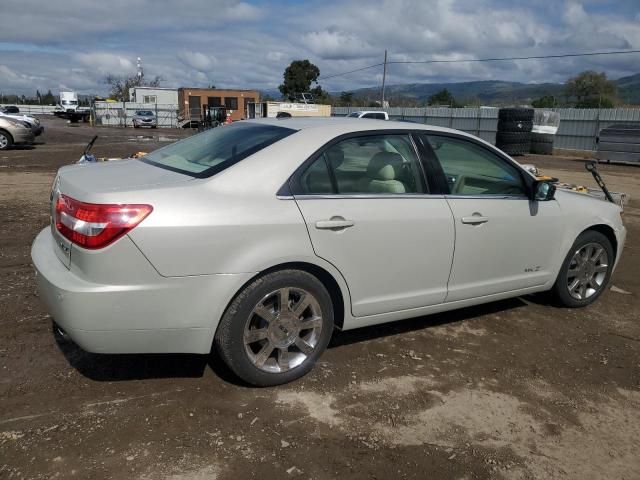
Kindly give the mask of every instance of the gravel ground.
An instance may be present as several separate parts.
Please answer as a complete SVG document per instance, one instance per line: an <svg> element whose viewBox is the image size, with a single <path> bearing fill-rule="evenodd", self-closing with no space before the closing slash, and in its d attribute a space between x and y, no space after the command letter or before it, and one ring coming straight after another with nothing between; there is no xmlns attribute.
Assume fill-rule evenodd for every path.
<svg viewBox="0 0 640 480"><path fill-rule="evenodd" d="M611 189L632 195L624 215L629 239L611 288L594 305L577 311L550 306L545 296L525 297L462 310L337 334L316 369L304 379L279 388L253 389L238 385L214 357L182 355L93 355L54 335L51 321L38 299L29 254L32 238L48 223L48 193L57 167L78 160L87 141L97 133L96 155L112 157L152 150L189 133L172 130L140 131L69 125L58 119L45 119L46 132L35 147L0 152L0 478L185 479L286 478L317 479L349 478L528 479L533 478L640 479L640 201L640 168L602 165L601 171ZM571 183L594 184L577 159L530 156L520 160Z"/></svg>

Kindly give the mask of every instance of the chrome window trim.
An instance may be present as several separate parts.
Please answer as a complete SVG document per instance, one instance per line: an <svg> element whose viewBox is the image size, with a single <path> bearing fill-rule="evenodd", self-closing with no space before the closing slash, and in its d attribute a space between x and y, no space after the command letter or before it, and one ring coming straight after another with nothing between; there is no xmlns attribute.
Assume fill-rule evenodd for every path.
<svg viewBox="0 0 640 480"><path fill-rule="evenodd" d="M435 199L462 199L485 200L522 200L531 201L528 197L521 195L502 195L498 194L476 195L448 195L438 194L302 194L298 195L276 195L277 200L296 200L341 199Z"/></svg>
<svg viewBox="0 0 640 480"><path fill-rule="evenodd" d="M338 199L431 199L435 198L444 199L446 196L439 194L301 194L303 195L287 196L277 196L278 199L285 200L292 199L303 200Z"/></svg>
<svg viewBox="0 0 640 480"><path fill-rule="evenodd" d="M444 196L445 198L450 199L472 199L476 200L485 199L495 199L512 200L530 200L527 196L523 195L509 195L491 194L481 195L483 194L473 195L465 195L449 194Z"/></svg>

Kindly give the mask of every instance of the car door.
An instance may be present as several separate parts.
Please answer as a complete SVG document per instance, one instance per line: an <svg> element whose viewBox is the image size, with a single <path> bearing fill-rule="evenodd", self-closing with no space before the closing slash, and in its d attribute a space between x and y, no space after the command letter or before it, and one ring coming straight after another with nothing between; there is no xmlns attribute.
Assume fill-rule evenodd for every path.
<svg viewBox="0 0 640 480"><path fill-rule="evenodd" d="M443 195L430 195L411 133L397 131L392 133L370 133L352 135L334 141L308 161L292 180L290 187L305 220L315 254L336 266L346 280L352 301L352 314L357 317L410 309L444 302L453 253L454 231L452 215Z"/></svg>
<svg viewBox="0 0 640 480"><path fill-rule="evenodd" d="M446 198L455 219L455 253L448 286L447 302L479 297L543 285L551 279L554 269L557 248L560 243L562 228L562 215L557 201L530 201L528 194L527 174L510 160L482 143L460 136L426 134L421 137L442 170L448 192Z"/></svg>

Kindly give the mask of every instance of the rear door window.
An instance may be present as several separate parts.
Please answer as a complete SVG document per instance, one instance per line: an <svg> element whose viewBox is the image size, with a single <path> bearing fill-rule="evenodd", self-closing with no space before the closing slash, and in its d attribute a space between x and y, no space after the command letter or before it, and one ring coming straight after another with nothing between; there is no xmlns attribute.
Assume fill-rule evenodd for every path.
<svg viewBox="0 0 640 480"><path fill-rule="evenodd" d="M426 192L421 168L409 134L388 134L356 137L343 140L329 147L301 176L302 193L309 194L335 193L340 194L418 194Z"/></svg>

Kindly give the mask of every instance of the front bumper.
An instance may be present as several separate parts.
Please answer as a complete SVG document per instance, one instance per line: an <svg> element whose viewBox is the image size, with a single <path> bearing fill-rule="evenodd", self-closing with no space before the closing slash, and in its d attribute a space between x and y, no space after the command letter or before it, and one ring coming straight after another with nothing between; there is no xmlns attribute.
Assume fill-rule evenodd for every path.
<svg viewBox="0 0 640 480"><path fill-rule="evenodd" d="M156 273L143 282L131 284L125 281L136 276L124 274L124 284L103 284L93 282L66 268L55 254L56 245L50 229L46 228L35 238L31 251L32 261L35 268L39 294L54 320L65 333L84 350L97 353L209 353L217 324L228 303L241 286L250 278L250 274L228 275L211 275L184 277L163 277ZM127 236L113 244L131 242L131 248L136 248ZM128 262L124 261L123 270Z"/></svg>
<svg viewBox="0 0 640 480"><path fill-rule="evenodd" d="M19 130L14 130L10 132L13 138L14 144L29 144L33 143L35 139L35 135L34 135L32 130L27 128Z"/></svg>
<svg viewBox="0 0 640 480"><path fill-rule="evenodd" d="M33 133L35 137L39 136L44 133L44 127L41 125L36 126L32 127L32 133Z"/></svg>
<svg viewBox="0 0 640 480"><path fill-rule="evenodd" d="M146 121L135 119L133 123L134 123L134 125L141 127L145 126L152 127L157 127L157 121Z"/></svg>

